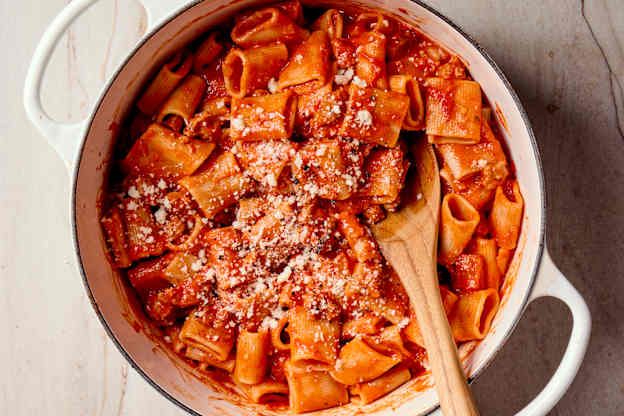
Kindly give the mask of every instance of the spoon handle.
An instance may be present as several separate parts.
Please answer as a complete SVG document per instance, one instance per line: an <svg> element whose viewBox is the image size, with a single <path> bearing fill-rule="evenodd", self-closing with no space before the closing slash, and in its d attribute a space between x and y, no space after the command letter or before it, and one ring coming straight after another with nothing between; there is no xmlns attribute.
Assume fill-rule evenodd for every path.
<svg viewBox="0 0 624 416"><path fill-rule="evenodd" d="M404 287L408 294L412 308L415 312L425 345L439 398L442 411L445 416L462 416L479 415L477 406L467 382L459 359L457 350L441 299L436 269L430 256L426 255L427 250L421 240L417 238L410 238L409 244L404 240L385 241L380 243L383 254L397 272Z"/></svg>

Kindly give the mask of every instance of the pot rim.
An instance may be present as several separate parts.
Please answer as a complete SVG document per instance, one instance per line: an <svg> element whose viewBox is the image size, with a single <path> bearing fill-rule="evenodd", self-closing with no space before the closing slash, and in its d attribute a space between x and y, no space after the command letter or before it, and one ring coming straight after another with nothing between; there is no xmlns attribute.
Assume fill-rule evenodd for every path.
<svg viewBox="0 0 624 416"><path fill-rule="evenodd" d="M89 284L84 267L78 239L76 216L76 200L78 179L80 171L80 165L86 140L96 114L100 109L103 99L107 95L118 75L132 58L144 45L150 39L165 26L183 13L206 0L189 0L184 4L174 9L167 19L156 25L137 42L108 78L99 95L85 123L77 153L74 157L74 167L72 171L70 205L71 215L72 241L82 282L92 307L109 338L123 357L141 377L157 391L174 404L185 411L195 416L204 416L180 401L162 387L146 373L136 361L131 357L108 324L99 307ZM532 126L526 111L513 87L502 70L484 48L469 34L442 13L422 0L409 0L439 18L470 43L483 57L503 83L507 92L512 98L527 131L537 167L538 173L539 190L541 195L540 220L538 227L538 244L536 256L532 269L529 284L520 305L520 312L515 316L511 325L487 359L467 381L471 383L478 378L491 363L508 340L522 317L536 280L537 274L543 255L545 244L546 214L546 196L544 176L541 158ZM429 415L440 407L439 402L427 411Z"/></svg>

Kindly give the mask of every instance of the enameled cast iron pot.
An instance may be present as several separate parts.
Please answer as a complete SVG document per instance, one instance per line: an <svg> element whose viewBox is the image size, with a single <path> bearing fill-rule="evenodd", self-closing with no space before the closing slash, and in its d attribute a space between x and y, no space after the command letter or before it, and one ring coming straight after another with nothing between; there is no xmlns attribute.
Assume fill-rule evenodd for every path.
<svg viewBox="0 0 624 416"><path fill-rule="evenodd" d="M242 401L232 403L227 392L218 391L189 374L191 367L163 348L126 285L107 259L105 239L98 219L98 196L103 184L116 138L116 126L120 125L142 87L172 52L241 9L267 2L250 0L142 0L147 11L149 23L144 36L106 83L88 119L75 124L63 124L50 119L41 107L40 94L41 81L53 48L70 23L96 0L73 0L59 15L45 32L35 52L26 78L24 101L28 116L72 170L71 217L75 251L83 283L96 313L112 340L133 367L155 388L174 403L192 413L200 415L246 415L273 412ZM591 323L588 309L583 299L553 264L545 248L545 193L542 169L535 138L522 105L503 73L479 45L448 19L418 0L364 0L353 4L379 8L418 27L430 37L462 57L474 79L480 84L495 111L497 120L506 139L525 201L525 216L518 249L506 279L501 307L488 336L469 353L471 345L462 348L466 372L472 380L484 370L510 335L528 303L542 296L554 296L565 302L571 310L574 322L570 340L560 365L541 393L519 415L542 415L548 412L562 396L576 375L588 343ZM415 416L437 411L437 396L430 380L420 378L410 382L376 402L360 409L362 414ZM352 405L317 412L324 415L350 415L356 413L357 406ZM330 6L332 1L314 0L314 6Z"/></svg>

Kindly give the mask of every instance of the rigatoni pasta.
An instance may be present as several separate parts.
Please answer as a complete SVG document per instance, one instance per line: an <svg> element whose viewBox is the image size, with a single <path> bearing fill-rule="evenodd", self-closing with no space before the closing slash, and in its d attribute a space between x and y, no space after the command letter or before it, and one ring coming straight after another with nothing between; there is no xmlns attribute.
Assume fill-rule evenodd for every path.
<svg viewBox="0 0 624 416"><path fill-rule="evenodd" d="M236 363L233 375L237 381L252 385L260 383L264 378L267 370L269 355L269 336L267 330L262 330L258 332L254 332L243 330L238 334L236 349Z"/></svg>
<svg viewBox="0 0 624 416"><path fill-rule="evenodd" d="M311 25L314 30L321 30L327 33L328 37L331 39L337 38L341 38L343 34L344 20L342 15L339 10L333 9L329 9Z"/></svg>
<svg viewBox="0 0 624 416"><path fill-rule="evenodd" d="M429 78L425 83L427 97L426 120L426 131L431 143L440 144L449 143L472 144L480 142L481 116L481 92L479 84L473 81L459 80L450 80L442 78Z"/></svg>
<svg viewBox="0 0 624 416"><path fill-rule="evenodd" d="M149 173L153 175L164 175L174 178L190 175L196 171L211 154L215 147L215 143L209 143L182 136L171 130L158 124L152 124L147 130L135 143L121 163L124 170L130 173Z"/></svg>
<svg viewBox="0 0 624 416"><path fill-rule="evenodd" d="M341 405L347 403L349 398L347 387L337 381L324 371L310 370L293 363L288 363L286 369L289 391L289 400L290 408L298 413L305 412Z"/></svg>
<svg viewBox="0 0 624 416"><path fill-rule="evenodd" d="M352 385L374 379L381 375L400 362L401 358L395 354L393 355L385 355L372 348L362 338L358 337L346 343L341 349L339 357L335 361L335 365L330 373L333 378L343 384L348 385Z"/></svg>
<svg viewBox="0 0 624 416"><path fill-rule="evenodd" d="M480 220L479 212L464 198L456 194L447 194L442 201L440 220L440 240L438 260L442 265L449 265L454 263L458 257L468 244Z"/></svg>
<svg viewBox="0 0 624 416"><path fill-rule="evenodd" d="M409 109L404 119L402 128L406 130L420 130L424 128L424 104L418 83L414 77L407 75L394 75L389 78L389 86L391 90L407 95L410 99L409 104Z"/></svg>
<svg viewBox="0 0 624 416"><path fill-rule="evenodd" d="M269 81L277 75L288 58L288 50L284 43L278 42L272 44L245 49L232 48L223 62L223 71L226 89L229 95L236 98L242 98L258 89L266 88Z"/></svg>
<svg viewBox="0 0 624 416"><path fill-rule="evenodd" d="M223 47L216 39L218 32L214 32L209 35L199 47L193 58L193 72L200 75L207 67L219 54L223 49Z"/></svg>
<svg viewBox="0 0 624 416"><path fill-rule="evenodd" d="M390 371L375 379L367 382L357 384L349 388L351 395L363 403L367 404L392 391L408 381L411 377L410 371L405 367L398 366Z"/></svg>
<svg viewBox="0 0 624 416"><path fill-rule="evenodd" d="M202 351L211 356L217 361L222 362L227 359L234 345L234 334L231 329L221 326L212 325L205 322L205 314L190 314L184 323L180 332L179 337L181 341L190 346Z"/></svg>
<svg viewBox="0 0 624 416"><path fill-rule="evenodd" d="M233 140L246 140L251 141L273 139L287 139L291 137L293 130L297 105L297 96L290 91L276 94L252 96L239 99L233 99L230 123L230 135Z"/></svg>
<svg viewBox="0 0 624 416"><path fill-rule="evenodd" d="M185 356L190 359L199 362L199 367L205 369L209 367L218 368L227 372L228 373L233 373L235 366L235 359L230 357L224 361L221 361L210 354L200 349L190 346L185 342L180 340L179 335L178 334L177 342L179 342L184 346Z"/></svg>
<svg viewBox="0 0 624 416"><path fill-rule="evenodd" d="M301 94L307 92L313 91L325 85L330 74L330 56L329 39L327 33L321 30L312 33L309 38L300 45L294 52L288 63L280 73L277 86L280 90L290 88Z"/></svg>
<svg viewBox="0 0 624 416"><path fill-rule="evenodd" d="M248 17L244 18L235 25L231 33L231 38L236 44L246 48L253 46L267 44L273 42L280 41L291 43L303 40L309 35L308 31L302 28L292 21L288 15L278 8L266 8L255 12Z"/></svg>
<svg viewBox="0 0 624 416"><path fill-rule="evenodd" d="M386 36L378 31L372 31L361 34L354 42L357 46L356 51L356 55L355 76L362 82L379 89L388 89L388 84L385 59L386 55Z"/></svg>
<svg viewBox="0 0 624 416"><path fill-rule="evenodd" d="M147 316L163 331L164 342L180 357L212 379L229 380L247 401L302 413L345 404L351 400L364 406L424 373L427 355L417 319L396 273L386 261L368 227L400 208L415 168L410 149L416 140L431 140L437 153L443 187L438 253L441 298L456 342L477 341L487 336L500 304L501 286L519 241L524 203L490 107L461 60L404 23L373 10L326 10L315 13L290 0L238 13L232 23L211 29L169 59L146 87L120 136L108 187L103 194L101 222L114 264L123 270Z"/></svg>
<svg viewBox="0 0 624 416"><path fill-rule="evenodd" d="M200 103L206 89L206 84L201 77L194 75L188 75L173 92L170 97L166 100L158 111L156 119L157 123L162 123L168 117L175 116L179 117L188 123Z"/></svg>
<svg viewBox="0 0 624 416"><path fill-rule="evenodd" d="M137 102L137 108L143 113L150 116L154 113L159 106L175 88L180 81L189 73L193 62L193 56L186 51L182 50L176 54L173 58L162 67L160 71L145 91Z"/></svg>
<svg viewBox="0 0 624 416"><path fill-rule="evenodd" d="M495 238L499 247L507 249L514 249L517 243L522 219L524 201L519 189L518 181L511 181L506 192L501 185L497 188L490 216L490 224L494 238Z"/></svg>
<svg viewBox="0 0 624 416"><path fill-rule="evenodd" d="M488 331L499 306L499 293L494 289L485 289L467 293L460 295L449 318L449 321L455 340L460 341L479 340L484 338Z"/></svg>
<svg viewBox="0 0 624 416"><path fill-rule="evenodd" d="M252 385L248 387L248 397L255 403L265 403L277 400L288 395L289 391L287 383L269 380L265 380L257 384Z"/></svg>
<svg viewBox="0 0 624 416"><path fill-rule="evenodd" d="M350 85L348 106L340 134L375 144L379 144L389 147L394 147L398 140L403 122L409 107L409 97L405 94L368 87L367 83L359 78L355 78Z"/></svg>
<svg viewBox="0 0 624 416"><path fill-rule="evenodd" d="M483 288L492 288L498 291L501 283L501 273L497 261L497 247L494 240L481 237L475 237L470 243L467 251L476 255L480 255L484 259L486 283Z"/></svg>
<svg viewBox="0 0 624 416"><path fill-rule="evenodd" d="M317 318L303 307L296 307L290 311L288 332L290 336L291 356L292 363L319 363L330 366L335 362L338 352L338 346L340 331L340 326L338 322L327 319L321 319Z"/></svg>
<svg viewBox="0 0 624 416"><path fill-rule="evenodd" d="M193 197L205 217L211 219L218 213L234 203L240 198L245 195L251 186L251 182L242 172L233 154L229 152L224 152L216 158L212 164L207 165L199 172L193 175L182 178L179 182Z"/></svg>

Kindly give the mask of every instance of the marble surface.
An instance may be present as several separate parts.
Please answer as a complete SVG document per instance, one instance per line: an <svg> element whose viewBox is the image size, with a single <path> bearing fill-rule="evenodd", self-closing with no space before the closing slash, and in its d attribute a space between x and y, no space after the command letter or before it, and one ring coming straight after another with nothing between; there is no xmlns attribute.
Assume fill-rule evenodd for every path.
<svg viewBox="0 0 624 416"><path fill-rule="evenodd" d="M624 296L624 115L624 0L555 0L502 2L494 0L432 0L428 1L460 25L488 50L512 81L530 116L542 154L548 193L548 245L556 263L587 300L593 316L594 329L587 356L574 383L551 415L624 415ZM148 385L128 365L108 339L91 308L75 270L68 218L69 183L66 168L26 118L21 97L25 73L35 46L48 22L67 4L67 0L0 1L0 45L6 56L0 68L0 141L0 339L0 415L85 415L184 414ZM102 84L130 46L134 44L145 28L145 12L132 0L101 0L72 27L56 49L44 82L43 100L49 113L57 119L76 121L86 116ZM560 360L571 330L571 317L564 305L553 299L541 299L530 306L510 340L473 387L484 415L508 415L520 409L544 386Z"/></svg>

